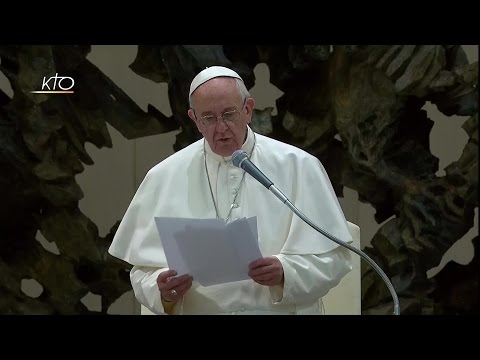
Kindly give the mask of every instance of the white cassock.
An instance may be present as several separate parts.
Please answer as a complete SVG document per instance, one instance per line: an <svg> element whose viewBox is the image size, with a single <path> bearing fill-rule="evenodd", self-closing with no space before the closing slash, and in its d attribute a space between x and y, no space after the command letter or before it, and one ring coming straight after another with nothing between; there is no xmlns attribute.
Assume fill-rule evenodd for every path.
<svg viewBox="0 0 480 360"><path fill-rule="evenodd" d="M352 269L351 256L348 250L327 238L310 227L254 178L247 173L242 183L243 170L232 165L231 159L215 154L203 138L164 160L149 171L138 189L125 214L109 249L110 254L133 265L130 275L133 289L137 300L156 314L165 314L156 281L160 272L167 270L167 262L153 217L216 218L214 200L217 205L220 216L225 219L233 202L229 221L244 217L257 216L259 246L263 256L276 256L281 262L284 272L284 286L271 287L260 285L251 280L246 280L204 287L194 281L192 287L175 306L175 314L322 314L321 298L332 288ZM345 218L325 170L317 158L298 148L255 133L248 126L248 135L242 149L251 155L250 159L300 211L321 228L348 243L353 242ZM205 155L212 191L210 191L205 164Z"/></svg>

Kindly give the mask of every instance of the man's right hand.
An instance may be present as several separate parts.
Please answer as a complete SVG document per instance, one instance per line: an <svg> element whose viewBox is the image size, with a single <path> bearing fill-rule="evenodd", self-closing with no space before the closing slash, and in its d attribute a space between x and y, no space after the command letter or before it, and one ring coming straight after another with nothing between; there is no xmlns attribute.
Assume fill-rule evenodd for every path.
<svg viewBox="0 0 480 360"><path fill-rule="evenodd" d="M175 303L189 290L192 285L193 276L187 274L177 277L174 276L177 274L175 270L168 270L160 273L157 279L157 284L162 298L166 301Z"/></svg>

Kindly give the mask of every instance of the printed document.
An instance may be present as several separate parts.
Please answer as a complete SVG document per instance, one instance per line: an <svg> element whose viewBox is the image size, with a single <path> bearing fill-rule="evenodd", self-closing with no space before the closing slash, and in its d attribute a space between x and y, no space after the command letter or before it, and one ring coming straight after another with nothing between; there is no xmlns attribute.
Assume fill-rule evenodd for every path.
<svg viewBox="0 0 480 360"><path fill-rule="evenodd" d="M164 217L155 217L156 224L165 253L169 269L177 270L177 275L190 274L194 280L205 286L249 279L248 272L248 264L262 256L258 243L258 237L256 217L238 219L227 224L221 219L195 219Z"/></svg>

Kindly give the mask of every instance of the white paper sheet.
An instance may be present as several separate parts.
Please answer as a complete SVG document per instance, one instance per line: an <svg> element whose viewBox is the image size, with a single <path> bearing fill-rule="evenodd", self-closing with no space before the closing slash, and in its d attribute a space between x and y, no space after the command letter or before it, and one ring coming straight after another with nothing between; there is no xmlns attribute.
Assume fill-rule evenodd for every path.
<svg viewBox="0 0 480 360"><path fill-rule="evenodd" d="M155 217L157 227L165 252L169 269L177 270L177 275L189 274L193 276L194 280L205 286L248 279L248 263L262 257L258 244L258 238L256 217L239 219L227 224L221 219L196 219Z"/></svg>

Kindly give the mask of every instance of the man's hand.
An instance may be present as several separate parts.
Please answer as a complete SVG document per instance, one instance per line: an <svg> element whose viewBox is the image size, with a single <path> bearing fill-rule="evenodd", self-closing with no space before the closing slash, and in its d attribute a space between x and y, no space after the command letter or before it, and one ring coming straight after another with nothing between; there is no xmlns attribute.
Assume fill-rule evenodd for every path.
<svg viewBox="0 0 480 360"><path fill-rule="evenodd" d="M192 276L185 274L176 278L175 275L177 274L175 270L168 270L160 273L157 279L157 284L160 292L163 299L169 302L176 302L189 290L192 285Z"/></svg>
<svg viewBox="0 0 480 360"><path fill-rule="evenodd" d="M275 257L271 256L258 259L254 261L249 264L249 272L248 274L256 283L267 286L283 285L284 280L284 276L283 267L280 261Z"/></svg>

